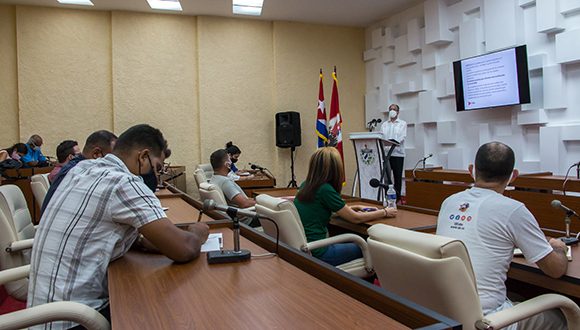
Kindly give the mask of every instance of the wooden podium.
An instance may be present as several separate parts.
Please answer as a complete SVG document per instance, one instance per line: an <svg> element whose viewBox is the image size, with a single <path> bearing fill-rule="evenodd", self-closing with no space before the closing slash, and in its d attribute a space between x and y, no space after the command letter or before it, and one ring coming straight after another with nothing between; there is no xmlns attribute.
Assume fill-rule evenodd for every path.
<svg viewBox="0 0 580 330"><path fill-rule="evenodd" d="M379 179L383 184L387 185L392 183L391 171L388 159L394 148L398 144L384 139L383 133L369 132L350 133L349 137L354 146L357 165L352 195L355 196L355 188L359 189L361 198L370 199L382 201L382 189L371 187L369 183L371 179ZM385 154L385 146L391 146L389 152Z"/></svg>

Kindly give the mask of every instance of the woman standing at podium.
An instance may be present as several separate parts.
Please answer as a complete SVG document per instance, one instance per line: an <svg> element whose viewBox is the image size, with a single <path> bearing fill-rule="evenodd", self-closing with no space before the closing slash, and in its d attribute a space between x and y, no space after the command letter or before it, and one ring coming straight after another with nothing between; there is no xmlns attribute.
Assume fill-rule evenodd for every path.
<svg viewBox="0 0 580 330"><path fill-rule="evenodd" d="M406 137L407 129L407 123L399 118L400 107L396 104L391 104L389 107L389 120L385 121L381 126L381 131L383 134L385 140L393 139L400 143L400 145L395 147L389 159L389 163L393 173L394 185L397 196L397 202L401 200L402 177L404 165L405 150L404 141ZM384 151L388 153L388 150Z"/></svg>
<svg viewBox="0 0 580 330"><path fill-rule="evenodd" d="M389 208L366 208L362 206L348 206L340 195L344 180L344 170L340 154L335 147L324 147L318 149L310 160L309 169L306 181L302 183L294 201L302 222L308 242L316 241L328 237L328 224L333 212L345 220L354 223L360 223L382 218L396 216L396 210ZM334 266L362 257L362 253L359 247L353 243L339 243L311 251L312 255Z"/></svg>

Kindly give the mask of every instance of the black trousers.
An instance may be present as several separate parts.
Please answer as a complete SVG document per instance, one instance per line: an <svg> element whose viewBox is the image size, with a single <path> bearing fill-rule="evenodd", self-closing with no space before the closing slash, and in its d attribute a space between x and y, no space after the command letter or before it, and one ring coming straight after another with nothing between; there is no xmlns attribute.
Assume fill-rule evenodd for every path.
<svg viewBox="0 0 580 330"><path fill-rule="evenodd" d="M397 196L397 201L401 200L402 178L404 163L404 157L397 157L391 156L389 159L389 163L393 174L394 186Z"/></svg>

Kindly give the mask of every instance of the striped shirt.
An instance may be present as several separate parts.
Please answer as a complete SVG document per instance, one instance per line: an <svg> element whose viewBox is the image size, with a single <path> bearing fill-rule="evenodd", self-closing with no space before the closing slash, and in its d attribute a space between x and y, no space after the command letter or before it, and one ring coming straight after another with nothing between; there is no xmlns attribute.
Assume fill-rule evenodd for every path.
<svg viewBox="0 0 580 330"><path fill-rule="evenodd" d="M110 262L124 255L138 236L138 228L153 221L166 217L158 199L139 177L131 173L123 162L112 153L102 159L82 161L68 173L55 193L42 216L35 238L32 255L28 297L28 307L55 301L74 301L82 303L99 310L108 305L107 269ZM55 322L37 328L65 329L77 325L71 322Z"/></svg>

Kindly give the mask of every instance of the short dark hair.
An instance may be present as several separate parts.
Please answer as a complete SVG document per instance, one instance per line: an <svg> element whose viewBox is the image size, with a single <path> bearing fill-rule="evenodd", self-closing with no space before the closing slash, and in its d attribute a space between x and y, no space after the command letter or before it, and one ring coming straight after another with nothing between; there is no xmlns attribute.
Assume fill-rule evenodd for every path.
<svg viewBox="0 0 580 330"><path fill-rule="evenodd" d="M222 167L224 163L224 161L228 156L228 152L224 149L219 149L215 151L210 155L210 162L212 166L213 169L216 170Z"/></svg>
<svg viewBox="0 0 580 330"><path fill-rule="evenodd" d="M114 150L115 152L126 153L134 149L141 148L149 148L154 156L160 157L164 153L167 148L167 142L164 138L162 132L158 129L146 124L139 124L128 129L120 135L115 145Z"/></svg>
<svg viewBox="0 0 580 330"><path fill-rule="evenodd" d="M5 150L9 151L8 152L10 157L15 150L16 152L26 154L28 151L26 144L22 143L16 143L11 147Z"/></svg>
<svg viewBox="0 0 580 330"><path fill-rule="evenodd" d="M476 179L488 182L502 182L509 179L514 168L515 162L515 155L512 149L507 145L500 142L490 142L483 145L478 149L475 160Z"/></svg>
<svg viewBox="0 0 580 330"><path fill-rule="evenodd" d="M74 156L74 147L78 145L77 141L71 140L65 140L58 145L56 149L57 158L59 163L63 163L69 155L73 154Z"/></svg>
<svg viewBox="0 0 580 330"><path fill-rule="evenodd" d="M241 154L241 150L235 144L234 146L232 141L231 141L227 143L226 144L225 149L228 154L233 155L237 154Z"/></svg>
<svg viewBox="0 0 580 330"><path fill-rule="evenodd" d="M106 130L100 130L94 132L87 137L84 148L83 149L83 153L89 153L93 148L98 147L103 150L107 151L111 149L111 145L113 141L117 140L117 136L111 132Z"/></svg>

